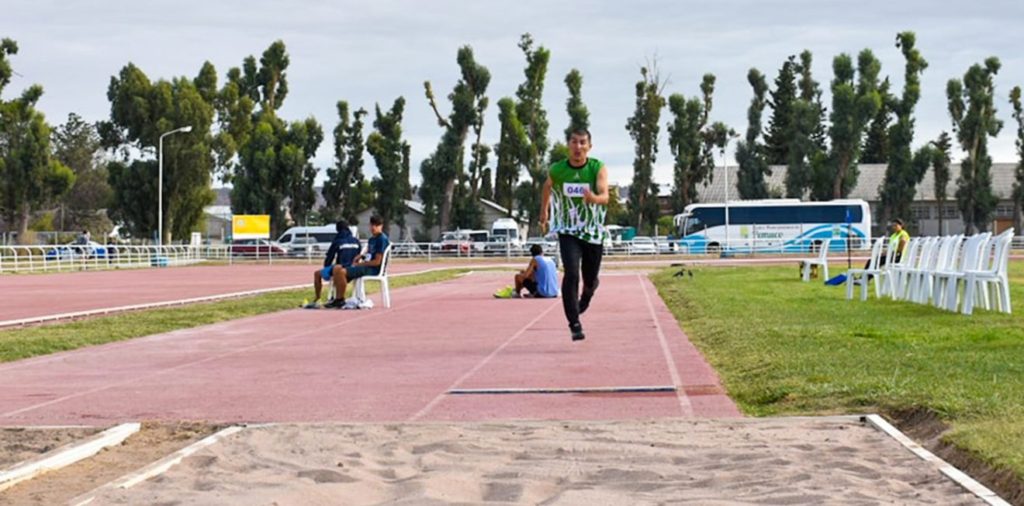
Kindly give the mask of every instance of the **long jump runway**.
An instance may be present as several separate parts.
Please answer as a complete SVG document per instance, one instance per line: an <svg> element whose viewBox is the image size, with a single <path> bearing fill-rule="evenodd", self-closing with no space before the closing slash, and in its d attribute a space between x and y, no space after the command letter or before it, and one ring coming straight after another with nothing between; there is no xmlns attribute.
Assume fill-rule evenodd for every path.
<svg viewBox="0 0 1024 506"><path fill-rule="evenodd" d="M645 275L631 272L606 272L592 308L583 317L587 340L571 343L559 299L496 300L490 293L510 280L507 273L476 273L451 281L392 291L393 308L361 311L322 310L290 310L0 365L0 425L106 424L142 420L202 420L218 422L272 422L557 419L629 419L659 417L738 417L738 410L721 388L718 378L681 331Z"/></svg>

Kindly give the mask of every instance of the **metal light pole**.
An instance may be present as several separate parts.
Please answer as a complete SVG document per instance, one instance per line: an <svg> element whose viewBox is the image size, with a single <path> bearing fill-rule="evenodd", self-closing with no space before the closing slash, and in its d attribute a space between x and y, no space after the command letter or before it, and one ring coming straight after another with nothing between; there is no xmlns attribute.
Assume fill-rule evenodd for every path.
<svg viewBox="0 0 1024 506"><path fill-rule="evenodd" d="M192 131L192 126L185 126L170 131L160 135L158 142L158 223L158 234L157 245L162 247L162 232L163 228L162 209L162 179L163 153L162 144L164 137L178 132L186 133Z"/></svg>
<svg viewBox="0 0 1024 506"><path fill-rule="evenodd" d="M729 247L730 236L729 213L729 179L728 168L725 155L726 149L726 145L722 145L721 151L725 176L725 189L724 210L725 230L726 234L725 239L725 246L722 250L722 256L727 256L726 253ZM726 138L726 143L729 141Z"/></svg>

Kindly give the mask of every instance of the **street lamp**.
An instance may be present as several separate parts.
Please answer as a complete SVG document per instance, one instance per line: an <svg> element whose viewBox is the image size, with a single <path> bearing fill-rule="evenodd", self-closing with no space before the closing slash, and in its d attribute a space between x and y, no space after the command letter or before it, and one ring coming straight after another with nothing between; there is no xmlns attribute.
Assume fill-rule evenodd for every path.
<svg viewBox="0 0 1024 506"><path fill-rule="evenodd" d="M158 240L157 242L158 246L162 246L162 232L163 228L162 209L162 180L163 152L162 145L164 137L172 134L181 132L186 133L192 131L192 126L189 125L175 129L160 135L158 143L158 156L159 160L158 165Z"/></svg>

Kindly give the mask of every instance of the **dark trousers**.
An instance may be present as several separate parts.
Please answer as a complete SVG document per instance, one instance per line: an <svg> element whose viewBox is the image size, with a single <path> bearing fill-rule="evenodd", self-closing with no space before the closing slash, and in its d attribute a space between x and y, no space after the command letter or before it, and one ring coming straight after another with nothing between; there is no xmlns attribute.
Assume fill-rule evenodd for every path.
<svg viewBox="0 0 1024 506"><path fill-rule="evenodd" d="M597 288L599 284L598 276L603 252L603 245L589 243L571 235L559 234L559 246L564 272L561 290L564 310L567 319L570 325L579 324L579 306L581 301L589 302ZM583 291L579 293L580 272L582 271Z"/></svg>

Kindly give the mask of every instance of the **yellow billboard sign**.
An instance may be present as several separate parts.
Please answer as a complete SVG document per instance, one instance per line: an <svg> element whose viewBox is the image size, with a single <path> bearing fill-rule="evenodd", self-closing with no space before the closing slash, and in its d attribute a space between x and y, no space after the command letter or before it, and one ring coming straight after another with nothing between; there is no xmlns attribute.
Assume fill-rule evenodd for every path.
<svg viewBox="0 0 1024 506"><path fill-rule="evenodd" d="M232 236L233 240L246 239L270 239L270 215L234 215L232 218Z"/></svg>

